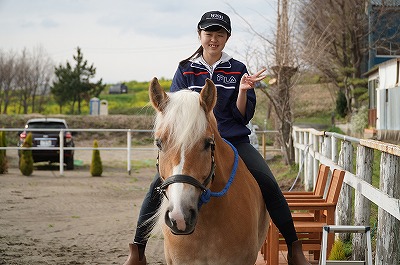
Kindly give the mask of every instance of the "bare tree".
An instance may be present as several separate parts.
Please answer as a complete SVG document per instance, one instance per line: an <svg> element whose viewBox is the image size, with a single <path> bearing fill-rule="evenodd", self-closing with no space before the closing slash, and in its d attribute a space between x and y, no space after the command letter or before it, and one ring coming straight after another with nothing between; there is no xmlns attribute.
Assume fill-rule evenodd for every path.
<svg viewBox="0 0 400 265"><path fill-rule="evenodd" d="M274 107L277 118L276 125L279 131L279 141L284 150L285 160L287 164L294 164L294 148L292 138L293 115L290 92L294 85L293 76L297 73L298 69L293 51L293 40L289 25L289 0L278 0L277 30L275 52L275 64L272 68L276 82L271 82L271 87L270 92L266 91L266 93Z"/></svg>
<svg viewBox="0 0 400 265"><path fill-rule="evenodd" d="M10 104L14 104L17 113L40 112L44 109L44 104L50 96L50 88L49 84L53 77L53 65L49 56L47 56L43 48L39 47L30 52L25 47L20 55L11 52L7 54L0 51L0 111L2 108L4 114L6 114ZM39 95L39 102L36 101Z"/></svg>
<svg viewBox="0 0 400 265"><path fill-rule="evenodd" d="M373 60L372 51L381 52L385 55L400 55L400 27L398 23L399 8L390 1L383 1L355 0L331 0L327 1L313 0L299 0L299 34L302 45L303 54L302 59L319 71L345 95L347 103L347 111L351 116L353 109L359 107L358 97L362 88L367 92L366 83L362 81L362 73L367 71L368 60Z"/></svg>
<svg viewBox="0 0 400 265"><path fill-rule="evenodd" d="M290 5L289 0L277 0L277 13L276 32L273 40L271 40L263 34L254 29L251 24L241 17L247 24L251 32L255 33L264 43L262 51L251 50L251 54L258 54L263 55L265 64L271 65L269 68L274 81L268 86L260 86L261 91L266 95L273 108L275 116L275 122L274 127L279 131L277 139L279 145L283 148L285 161L288 164L294 164L294 148L292 140L292 135L293 117L291 91L297 81L295 75L298 71L298 62L296 54L294 53L293 30L295 21L290 19L292 5ZM273 60L267 60L270 54ZM256 62L257 66L261 62ZM240 15L235 11L238 16ZM267 49L270 49L270 53Z"/></svg>
<svg viewBox="0 0 400 265"><path fill-rule="evenodd" d="M50 82L53 78L54 74L54 65L52 61L45 51L42 47L36 47L33 51L30 60L31 68L30 75L32 90L32 95L31 106L32 112L41 112L43 109L43 105L50 96ZM36 101L37 96L39 96L39 102Z"/></svg>
<svg viewBox="0 0 400 265"><path fill-rule="evenodd" d="M362 63L368 50L367 41L366 43L368 20L365 11L366 0L332 0L328 1L308 0L301 0L299 4L300 8L299 32L302 32L303 54L303 59L324 74L327 79L343 91L347 102L347 112L352 113L352 103L354 103L354 93L355 85L352 81L356 78L361 78L362 68Z"/></svg>
<svg viewBox="0 0 400 265"><path fill-rule="evenodd" d="M17 90L17 95L19 99L19 108L18 113L21 113L21 107L23 115L28 113L29 100L30 102L33 90L31 76L31 67L26 48L22 52L21 56L18 61L17 68L16 82Z"/></svg>
<svg viewBox="0 0 400 265"><path fill-rule="evenodd" d="M0 101L0 113L7 114L7 110L10 103L11 103L13 90L14 86L13 85L15 81L16 69L16 56L13 52L5 53L0 51L0 96L1 94Z"/></svg>

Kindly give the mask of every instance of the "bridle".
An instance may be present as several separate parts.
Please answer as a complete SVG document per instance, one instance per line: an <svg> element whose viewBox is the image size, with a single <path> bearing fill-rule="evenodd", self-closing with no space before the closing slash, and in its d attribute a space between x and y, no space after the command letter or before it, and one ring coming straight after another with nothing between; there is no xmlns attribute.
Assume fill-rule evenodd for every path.
<svg viewBox="0 0 400 265"><path fill-rule="evenodd" d="M168 186L174 183L184 183L189 184L195 187L200 189L202 192L199 203L198 208L200 208L203 204L208 202L212 196L215 197L221 197L226 193L230 186L233 181L236 171L238 164L238 153L235 147L231 143L224 139L223 140L230 145L234 152L235 158L233 167L230 178L227 183L223 190L219 192L211 192L207 186L214 180L215 176L215 167L216 167L214 155L215 148L215 144L214 139L211 143L211 167L210 172L206 179L201 183L196 179L191 176L187 175L179 174L173 175L164 180L163 181L160 186L155 189L162 194L168 199L166 194L166 190ZM159 175L159 153L157 159L157 164L156 164Z"/></svg>
<svg viewBox="0 0 400 265"><path fill-rule="evenodd" d="M201 183L196 179L190 176L182 174L179 174L173 175L163 181L160 186L156 188L159 192L163 194L166 198L168 198L165 192L169 185L170 185L174 183L186 183L196 187L197 188L201 189L202 191L203 192L207 190L207 186L212 182L215 176L215 166L216 168L214 155L215 147L215 143L214 139L210 142L211 154L211 167L210 172L206 179L205 179L203 183ZM157 165L157 170L160 176L161 176L159 170L159 154L158 152L156 167Z"/></svg>

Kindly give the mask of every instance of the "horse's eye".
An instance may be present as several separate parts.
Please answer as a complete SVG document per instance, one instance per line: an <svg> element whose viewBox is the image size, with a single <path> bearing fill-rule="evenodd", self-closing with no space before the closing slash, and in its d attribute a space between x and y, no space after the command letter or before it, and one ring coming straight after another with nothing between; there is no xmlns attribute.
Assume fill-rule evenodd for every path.
<svg viewBox="0 0 400 265"><path fill-rule="evenodd" d="M155 138L154 144L155 144L161 152L162 149L162 144L161 139L157 138L156 140Z"/></svg>
<svg viewBox="0 0 400 265"><path fill-rule="evenodd" d="M215 144L213 139L209 138L211 139L206 139L205 142L205 150L209 149L211 146L215 146L213 145Z"/></svg>

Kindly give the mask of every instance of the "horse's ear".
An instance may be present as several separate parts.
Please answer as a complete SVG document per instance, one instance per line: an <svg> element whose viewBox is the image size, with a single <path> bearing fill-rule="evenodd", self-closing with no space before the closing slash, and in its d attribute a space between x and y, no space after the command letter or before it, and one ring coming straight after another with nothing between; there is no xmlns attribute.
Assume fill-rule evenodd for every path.
<svg viewBox="0 0 400 265"><path fill-rule="evenodd" d="M213 110L214 107L216 103L217 95L217 91L215 85L212 80L211 80L207 78L206 81L206 82L201 91L200 96L200 103L201 105L207 113Z"/></svg>
<svg viewBox="0 0 400 265"><path fill-rule="evenodd" d="M168 96L164 90L162 88L159 83L157 78L155 77L154 77L151 82L149 88L149 96L153 106L155 109L161 112L164 110L169 100Z"/></svg>

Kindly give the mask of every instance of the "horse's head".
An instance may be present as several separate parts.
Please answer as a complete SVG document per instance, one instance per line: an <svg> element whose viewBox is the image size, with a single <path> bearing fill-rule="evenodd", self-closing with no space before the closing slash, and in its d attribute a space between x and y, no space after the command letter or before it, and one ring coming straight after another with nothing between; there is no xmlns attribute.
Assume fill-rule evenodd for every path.
<svg viewBox="0 0 400 265"><path fill-rule="evenodd" d="M161 213L164 217L166 225L170 227L171 231L176 234L189 234L193 232L197 221L199 200L202 193L210 183L214 172L214 136L218 133L217 124L212 112L214 106L216 102L216 89L214 83L208 78L200 93L188 90L183 90L173 93L166 93L159 84L155 77L151 83L149 89L150 99L157 112L155 124L155 143L159 150L159 173L164 182L160 188L168 199L162 208Z"/></svg>

